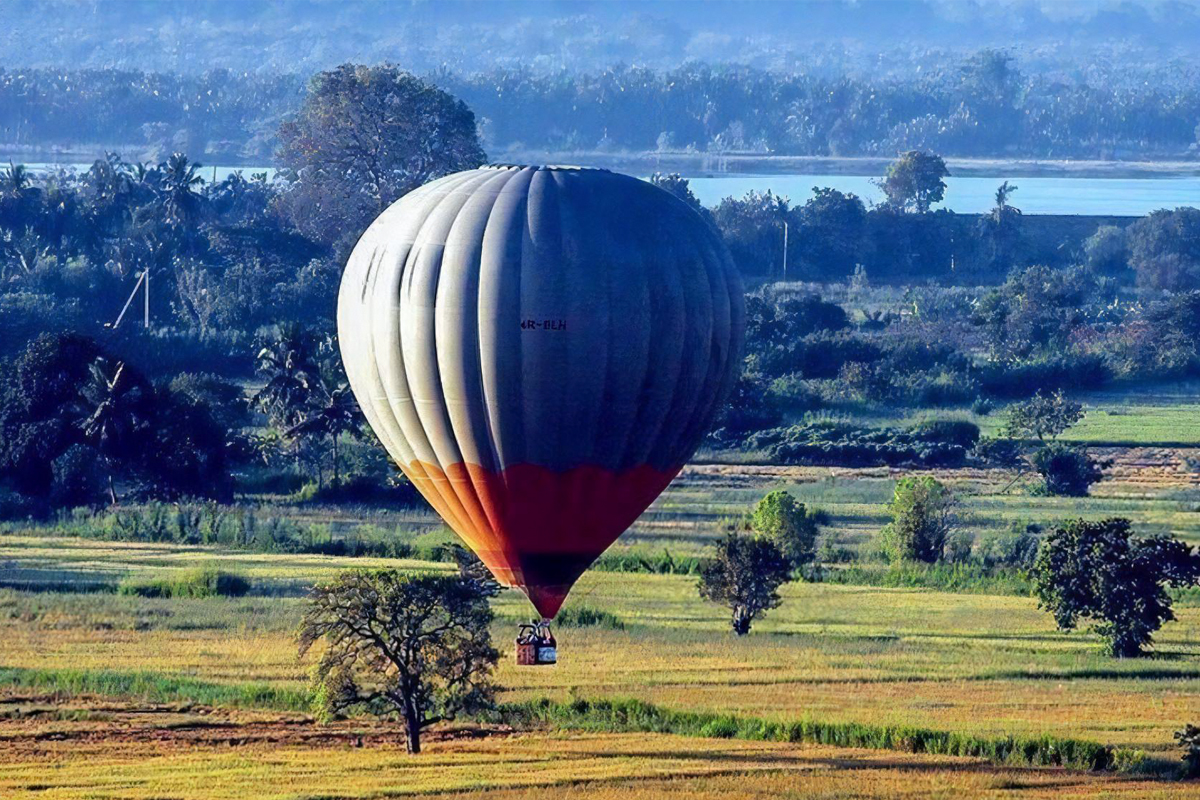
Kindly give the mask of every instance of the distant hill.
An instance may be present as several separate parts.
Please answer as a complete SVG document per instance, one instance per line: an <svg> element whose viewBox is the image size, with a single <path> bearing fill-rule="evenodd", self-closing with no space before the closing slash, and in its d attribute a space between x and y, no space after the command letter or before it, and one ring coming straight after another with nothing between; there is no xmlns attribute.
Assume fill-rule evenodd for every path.
<svg viewBox="0 0 1200 800"><path fill-rule="evenodd" d="M0 64L10 67L114 67L195 74L218 66L238 71L310 72L346 61L393 61L418 73L444 67L463 72L519 64L545 70L604 68L618 62L670 69L689 60L744 63L764 68L885 73L935 66L945 53L988 46L1008 48L1048 67L1090 71L1105 63L1088 55L1099 48L1140 54L1124 60L1126 69L1140 72L1200 60L1193 43L1200 39L1200 5L1194 0L1144 2L996 0L987 4L945 0L793 0L789 2L638 0L487 0L413 0L407 3L372 0L196 0L0 0Z"/></svg>

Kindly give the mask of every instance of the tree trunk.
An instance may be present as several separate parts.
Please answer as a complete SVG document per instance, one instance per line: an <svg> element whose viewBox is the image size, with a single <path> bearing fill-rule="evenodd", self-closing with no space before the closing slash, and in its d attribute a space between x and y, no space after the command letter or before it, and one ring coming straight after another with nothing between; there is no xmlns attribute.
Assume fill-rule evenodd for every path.
<svg viewBox="0 0 1200 800"><path fill-rule="evenodd" d="M420 753L420 739L421 723L420 716L411 702L406 702L404 710L406 747L408 754L415 755Z"/></svg>
<svg viewBox="0 0 1200 800"><path fill-rule="evenodd" d="M116 506L119 504L117 495L115 491L113 476L110 468L107 475L108 487L110 497L111 505Z"/></svg>
<svg viewBox="0 0 1200 800"><path fill-rule="evenodd" d="M744 636L750 631L751 618L748 610L740 606L734 609L732 625L734 631L737 636Z"/></svg>
<svg viewBox="0 0 1200 800"><path fill-rule="evenodd" d="M332 441L333 469L333 485L336 489L340 484L339 456L338 443L338 437L336 433L331 435Z"/></svg>

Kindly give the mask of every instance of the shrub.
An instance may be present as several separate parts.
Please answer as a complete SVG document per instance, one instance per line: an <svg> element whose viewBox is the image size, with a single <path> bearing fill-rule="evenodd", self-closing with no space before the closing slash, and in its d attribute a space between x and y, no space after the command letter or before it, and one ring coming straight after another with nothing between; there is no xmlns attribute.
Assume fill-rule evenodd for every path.
<svg viewBox="0 0 1200 800"><path fill-rule="evenodd" d="M913 430L917 435L928 441L950 443L968 450L974 447L980 439L980 429L974 422L959 420L927 420L916 425Z"/></svg>
<svg viewBox="0 0 1200 800"><path fill-rule="evenodd" d="M892 499L888 507L894 519L882 530L881 539L884 551L891 561L913 560L933 563L944 558L946 544L954 522L953 508L954 504L953 496L945 485L930 476L906 477L897 482Z"/></svg>
<svg viewBox="0 0 1200 800"><path fill-rule="evenodd" d="M211 565L168 576L151 578L127 577L118 584L118 594L146 597L181 598L202 598L219 596L232 597L244 596L250 589L250 582L239 575L220 571Z"/></svg>
<svg viewBox="0 0 1200 800"><path fill-rule="evenodd" d="M625 630L625 624L614 613L584 605L580 605L561 609L554 619L555 623L564 627L597 627L615 630Z"/></svg>
<svg viewBox="0 0 1200 800"><path fill-rule="evenodd" d="M1021 569L1029 569L1033 565L1040 542L1041 527L1035 524L1020 525L1015 523L1009 531L989 531L981 537L977 550L979 558L987 568L1010 567Z"/></svg>
<svg viewBox="0 0 1200 800"><path fill-rule="evenodd" d="M759 501L749 519L750 528L774 542L796 569L814 560L818 531L818 521L823 515L816 511L810 512L803 503L798 503L787 490L775 490L770 492Z"/></svg>
<svg viewBox="0 0 1200 800"><path fill-rule="evenodd" d="M935 441L927 434L904 428L864 428L848 423L824 420L757 432L747 437L745 444L750 449L763 450L774 464L827 464L845 466L961 466L966 460L966 449L951 442Z"/></svg>
<svg viewBox="0 0 1200 800"><path fill-rule="evenodd" d="M1036 452L1032 459L1033 466L1044 481L1044 490L1048 495L1079 497L1087 496L1091 485L1100 481L1103 477L1103 471L1111 462L1092 459L1084 450L1057 444L1051 444Z"/></svg>
<svg viewBox="0 0 1200 800"><path fill-rule="evenodd" d="M1189 778L1200 777L1200 727L1188 723L1184 729L1176 732L1174 737L1184 749L1184 753L1182 757L1184 777Z"/></svg>

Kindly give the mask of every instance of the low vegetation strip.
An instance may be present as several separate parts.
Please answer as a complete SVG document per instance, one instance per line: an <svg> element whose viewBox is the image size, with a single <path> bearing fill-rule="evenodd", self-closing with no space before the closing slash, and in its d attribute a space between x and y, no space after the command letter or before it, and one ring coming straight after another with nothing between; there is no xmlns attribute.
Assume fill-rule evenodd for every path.
<svg viewBox="0 0 1200 800"><path fill-rule="evenodd" d="M1174 764L1154 764L1143 753L1118 749L1087 740L1053 737L992 737L914 727L803 719L789 722L711 712L670 710L636 699L578 699L562 702L541 698L525 702L504 704L483 715L487 720L503 722L519 728L541 727L611 733L659 733L698 737L800 743L977 758L993 763L1016 766L1053 766L1092 771L1175 774ZM102 670L59 670L0 667L0 690L36 692L71 697L87 695L138 700L149 703L174 703L298 712L312 710L311 692L303 688L271 686L259 683L223 684L150 672L126 672Z"/></svg>
<svg viewBox="0 0 1200 800"><path fill-rule="evenodd" d="M853 723L834 723L805 719L788 723L713 713L669 710L635 699L574 700L566 702L539 699L524 703L504 705L499 712L504 720L515 725L539 724L568 729L610 732L653 732L690 736L816 744L978 758L997 764L1024 766L1055 766L1086 770L1119 770L1130 760L1123 753L1095 742L1053 737L988 737L928 729Z"/></svg>
<svg viewBox="0 0 1200 800"><path fill-rule="evenodd" d="M67 670L33 669L0 666L0 687L69 696L90 695L141 699L146 702L165 703L193 703L205 705L271 709L285 711L304 711L309 707L309 698L306 690L250 683L240 684L222 684L149 672L125 672L102 670Z"/></svg>

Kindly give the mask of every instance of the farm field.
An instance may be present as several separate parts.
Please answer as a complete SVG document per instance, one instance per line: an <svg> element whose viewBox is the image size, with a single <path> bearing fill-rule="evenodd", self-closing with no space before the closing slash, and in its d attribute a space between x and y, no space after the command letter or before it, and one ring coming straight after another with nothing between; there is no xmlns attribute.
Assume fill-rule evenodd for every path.
<svg viewBox="0 0 1200 800"><path fill-rule="evenodd" d="M1155 658L1119 662L1098 654L1097 640L1087 633L1061 634L1028 597L800 583L786 585L783 605L759 622L750 638L731 637L722 610L698 600L693 577L593 572L583 578L569 603L611 610L627 629L561 629L562 662L553 670L521 670L504 661L498 673L504 699L631 696L677 709L702 709L788 720L803 718L913 725L991 735L1049 733L1152 751L1170 752L1180 721L1200 717L1200 608L1183 607L1158 638ZM144 672L225 685L259 684L299 693L305 685L306 666L297 660L292 636L302 602L296 596L193 599L162 599L93 594L63 595L6 591L0 595L0 633L5 643L2 666L24 670ZM157 545L140 548L77 540L50 540L50 547L30 548L31 539L4 537L0 560L39 558L45 565L56 550L77 567L98 570L121 563L150 572L222 555L197 548ZM286 589L364 560L244 554L232 561L267 592L275 581ZM523 597L507 591L498 600L495 636L504 642L527 612Z"/></svg>
<svg viewBox="0 0 1200 800"><path fill-rule="evenodd" d="M0 745L14 766L0 776L0 796L27 797L363 797L470 792L472 797L527 798L554 786L556 796L590 798L775 796L790 797L1051 797L1066 793L1120 797L1176 797L1192 787L1136 777L1002 766L948 756L626 732L518 731L495 725L438 731L417 760L404 755L400 736L386 724L358 720L317 727L304 715L308 665L297 659L294 636L307 586L354 567L449 571L451 564L423 560L260 552L156 542L114 542L10 524L0 534L0 597L0 734ZM706 712L775 721L915 727L982 737L1060 737L1096 742L1167 764L1179 759L1174 732L1200 718L1200 603L1191 592L1176 598L1176 620L1159 632L1150 658L1120 661L1100 655L1098 638L1085 631L1063 634L1031 598L1020 594L797 582L784 586L782 606L766 615L743 640L730 635L725 610L699 600L692 575L591 571L579 582L567 606L609 610L624 627L558 628L561 663L548 670L517 669L507 651L516 624L530 614L524 598L508 590L495 601L494 636L505 655L497 674L501 703L632 697L668 710ZM960 498L959 524L974 537L1031 523L1049 525L1067 517L1129 517L1140 532L1165 532L1200 543L1200 478L1190 464L1193 404L1153 400L1167 420L1151 423L1147 405L1125 414L1119 398L1097 400L1072 436L1092 440L1115 465L1089 498L1035 497L1009 470L933 470ZM697 557L771 488L782 487L830 516L829 536L881 571L887 568L871 558L899 469L760 466L712 459L690 466L616 545L615 552ZM264 509L342 536L365 524L410 540L443 540L436 518L426 512L273 504ZM166 599L113 594L119 580L177 574L202 564L250 579L253 591L242 598Z"/></svg>
<svg viewBox="0 0 1200 800"><path fill-rule="evenodd" d="M0 779L0 794L12 799L89 797L99 800L139 800L166 797L244 798L359 798L438 795L493 799L555 796L574 798L724 798L736 792L740 797L1014 797L1049 798L1064 790L1082 793L1101 789L1110 798L1178 797L1177 788L1150 780L1120 779L1059 770L999 768L972 759L758 742L699 740L659 734L534 733L474 729L453 731L431 741L421 758L405 756L396 729L378 724L341 725L315 731L303 720L278 716L197 714L165 708L127 709L96 705L69 709L36 709L46 714L18 723L0 719L0 733L9 757Z"/></svg>

